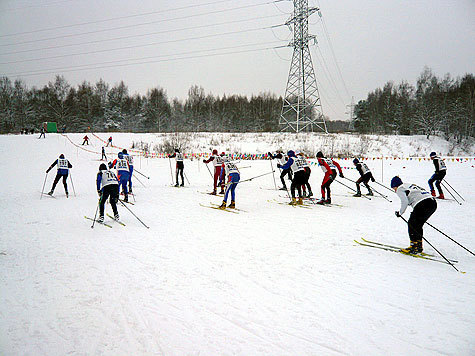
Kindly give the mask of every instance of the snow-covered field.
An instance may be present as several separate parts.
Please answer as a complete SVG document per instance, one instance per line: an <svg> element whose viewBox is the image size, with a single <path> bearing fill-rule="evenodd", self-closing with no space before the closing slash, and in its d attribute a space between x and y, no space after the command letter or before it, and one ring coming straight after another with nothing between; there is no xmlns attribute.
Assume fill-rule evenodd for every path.
<svg viewBox="0 0 475 356"><path fill-rule="evenodd" d="M405 223L393 215L399 204L397 197L383 188L377 189L391 195L392 203L377 197L371 200L351 197L350 190L335 182L332 186L333 201L342 206L298 208L277 204L274 199L285 202L285 192L275 191L272 174L240 184L237 189L236 207L245 210L236 214L205 208L199 204L220 203L220 198L201 193L211 190L211 178L204 164L197 160L185 162L185 172L190 184L183 188L172 188L169 160L136 158L134 167L151 179L137 175L143 185L135 179L136 203L129 206L151 229L147 229L123 207L118 208L126 228L111 221L112 229L91 224L84 216L94 216L97 200L95 181L100 156L77 148L61 135L48 135L44 141L32 136L0 136L2 182L0 238L0 355L468 355L475 355L475 257L430 227L425 227L425 237L447 257L460 260L456 267L467 274L458 273L449 265L355 245L354 240L362 237L406 247L408 240ZM471 250L475 250L474 235L475 169L473 161L449 162L447 181L467 199L462 206L453 201L440 201L431 223ZM433 168L431 161L386 160L382 172L381 161L367 162L377 178L387 185L392 175L399 174L403 180L426 187ZM40 196L46 169L63 152L74 166L71 173L76 194L66 198L60 182L53 198ZM444 143L428 145L422 140L392 138L393 155L417 155L417 144L425 157L432 150L447 154ZM241 161L241 180L271 171L270 161ZM153 135L114 134L114 144L129 148L132 141L151 141ZM311 184L317 196L323 174L318 167L312 166ZM269 141L240 148L264 152L278 145ZM49 191L56 170L48 174L45 191ZM101 143L93 137L91 151L100 152ZM286 149L301 145L289 140L279 145ZM80 143L84 134L68 135L73 142ZM346 169L346 177L357 179L357 171ZM215 142L220 149L226 149L226 142ZM425 244L426 252L435 252ZM108 149L110 156L118 150Z"/></svg>

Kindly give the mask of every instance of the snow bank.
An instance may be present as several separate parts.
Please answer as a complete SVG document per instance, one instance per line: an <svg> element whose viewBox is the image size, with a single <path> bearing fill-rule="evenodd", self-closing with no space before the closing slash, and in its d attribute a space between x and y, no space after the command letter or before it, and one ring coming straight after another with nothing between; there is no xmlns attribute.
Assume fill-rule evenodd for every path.
<svg viewBox="0 0 475 356"><path fill-rule="evenodd" d="M2 180L0 242L0 353L6 355L438 355L474 355L475 303L474 257L429 227L425 228L425 237L448 257L460 260L456 267L468 273L462 275L447 265L356 245L352 240L363 237L403 246L408 244L406 225L393 215L398 206L395 195L377 186L393 200L353 198L349 189L335 182L332 186L333 201L341 206L296 208L276 203L286 201L285 192L275 191L272 174L240 184L237 189L236 206L244 211L236 214L214 210L199 205L220 202L220 198L201 193L211 190L211 176L200 160L185 161L185 172L190 184L178 189L173 187L169 160L136 157L135 169L150 177L135 176L136 203L130 207L151 229L146 229L123 207L118 208L126 228L112 222L113 228L95 227L83 215L94 216L97 200L94 181L99 164L101 141L92 138L89 152L76 147L61 135L48 135L44 141L32 136L0 136ZM438 202L438 209L430 222L473 251L475 185L473 161L449 162L447 179L466 199L462 206L450 200ZM280 148L320 147L317 142L297 135L281 135L280 143L270 135L237 135L231 140L232 134L197 134L189 143L192 149L206 150L215 145L221 150L259 152ZM385 184L397 173L405 181L425 186L433 170L431 162L415 160L383 160L384 165L368 162L377 180ZM40 196L46 169L61 152L74 164L71 174L76 193L66 199L60 182L53 198ZM367 154L408 155L425 155L433 150L446 154L446 144L435 139L426 145L423 138L390 137L378 150L366 150ZM161 143L164 135L144 134L113 134L114 144L130 148L133 142ZM243 180L271 171L271 161L246 161L240 163ZM319 168L313 167L310 183L318 197L322 173ZM361 149L351 136L343 136L338 142L348 142L353 153ZM81 144L84 134L69 135L72 141ZM52 172L47 175L45 191L52 187ZM349 179L357 178L356 170L344 170ZM116 154L116 148L106 148L109 158ZM426 252L435 252L426 245Z"/></svg>

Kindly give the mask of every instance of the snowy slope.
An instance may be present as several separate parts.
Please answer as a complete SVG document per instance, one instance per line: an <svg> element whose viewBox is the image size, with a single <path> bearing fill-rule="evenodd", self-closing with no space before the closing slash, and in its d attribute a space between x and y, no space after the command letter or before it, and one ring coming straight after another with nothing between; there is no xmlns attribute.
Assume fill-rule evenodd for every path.
<svg viewBox="0 0 475 356"><path fill-rule="evenodd" d="M126 228L112 222L112 230L100 225L91 230L91 222L82 216L94 216L97 200L95 181L100 156L77 148L60 135L48 135L45 141L32 136L0 136L2 181L0 239L0 355L415 355L473 355L475 351L475 271L474 257L429 227L425 228L425 237L448 257L460 260L456 267L468 273L458 273L448 265L354 245L353 239L362 237L403 246L409 244L405 224L393 215L399 204L394 194L392 204L380 198L369 200L352 197L348 189L336 183L332 184L333 201L342 206L295 208L275 203L274 199L285 202L285 192L275 192L272 174L241 184L237 188L237 207L246 211L234 214L201 207L199 204L220 203L220 198L200 193L211 190L211 178L204 164L197 160L185 162L185 172L191 184L183 188L171 187L169 160L137 158L134 167L151 178L137 176L144 185L135 180L136 204L130 207L151 229L145 229L123 206L118 208ZM461 207L453 201L439 201L439 209L429 221L470 249L475 251L474 234L475 169L472 162L449 162L447 179L467 200ZM73 163L72 177L77 196L66 199L60 182L53 198L40 196L46 169L61 152ZM384 184L396 173L405 181L425 186L433 168L431 161L396 161L384 162ZM270 171L270 161L242 161L241 175L244 180ZM152 135L114 134L114 144L127 147L138 138L151 140ZM317 196L323 175L319 168L312 167L311 183ZM376 179L381 180L381 169L370 161ZM49 172L45 192L51 187L55 172ZM83 134L70 135L72 142L81 143ZM93 150L100 152L100 141L92 138ZM345 170L350 179L357 179L356 170ZM407 153L401 146L394 154ZM262 152L268 149L269 143L262 143ZM282 145L286 148L292 144L283 140ZM427 244L426 252L434 252Z"/></svg>

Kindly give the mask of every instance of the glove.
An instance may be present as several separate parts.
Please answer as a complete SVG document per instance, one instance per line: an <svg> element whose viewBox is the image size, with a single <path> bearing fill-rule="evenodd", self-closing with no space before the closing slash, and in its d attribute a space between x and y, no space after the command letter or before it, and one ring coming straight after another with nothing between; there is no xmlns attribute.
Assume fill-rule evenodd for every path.
<svg viewBox="0 0 475 356"><path fill-rule="evenodd" d="M281 164L277 164L277 167L280 168L282 167Z"/></svg>
<svg viewBox="0 0 475 356"><path fill-rule="evenodd" d="M372 176L371 181L374 182L375 182L375 180Z"/></svg>
<svg viewBox="0 0 475 356"><path fill-rule="evenodd" d="M100 198L102 194L102 193L99 189L97 192L99 196Z"/></svg>
<svg viewBox="0 0 475 356"><path fill-rule="evenodd" d="M340 177L343 178L344 178L344 177L343 173L340 173Z"/></svg>
<svg viewBox="0 0 475 356"><path fill-rule="evenodd" d="M401 217L400 213L398 212L400 211L395 211L396 218L397 217Z"/></svg>
<svg viewBox="0 0 475 356"><path fill-rule="evenodd" d="M49 173L50 169L48 168L46 171L46 173Z"/></svg>
<svg viewBox="0 0 475 356"><path fill-rule="evenodd" d="M206 163L206 160L203 160L203 163Z"/></svg>

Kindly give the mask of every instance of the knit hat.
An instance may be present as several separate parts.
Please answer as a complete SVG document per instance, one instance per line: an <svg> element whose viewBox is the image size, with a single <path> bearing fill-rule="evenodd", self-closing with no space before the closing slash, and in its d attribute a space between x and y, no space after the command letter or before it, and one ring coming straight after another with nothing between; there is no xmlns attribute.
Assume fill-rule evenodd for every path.
<svg viewBox="0 0 475 356"><path fill-rule="evenodd" d="M396 176L392 178L391 183L391 188L399 187L399 186L403 184L402 180L397 176Z"/></svg>

